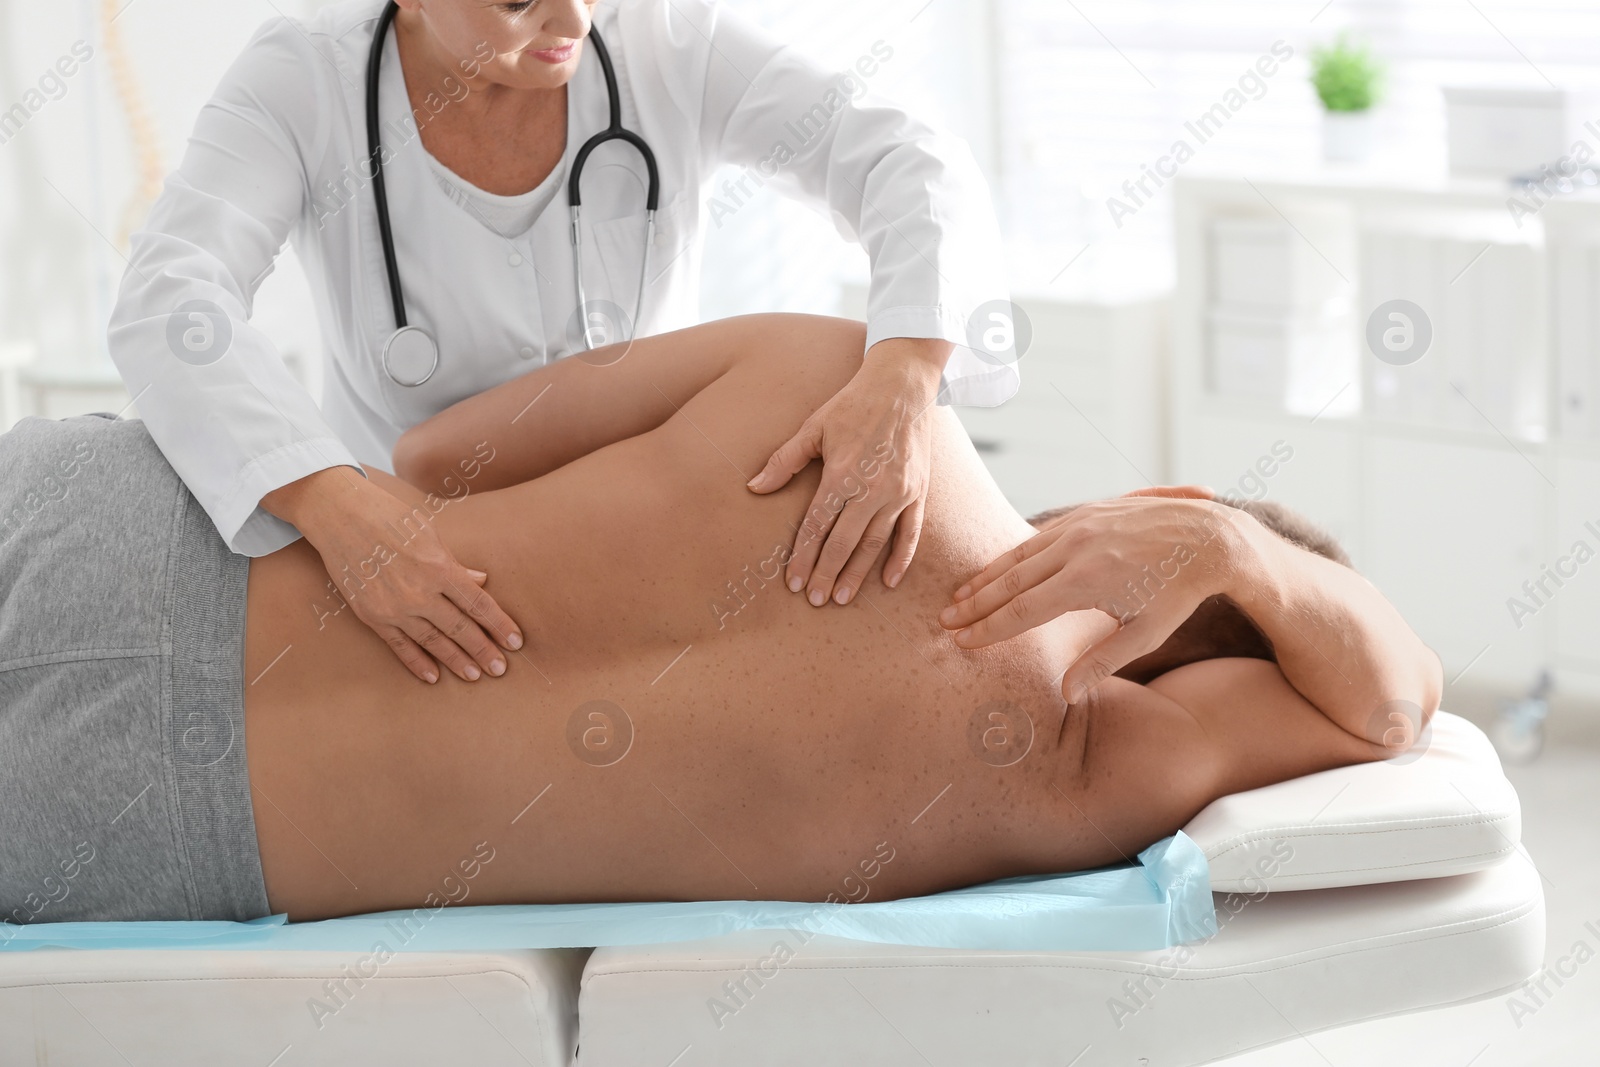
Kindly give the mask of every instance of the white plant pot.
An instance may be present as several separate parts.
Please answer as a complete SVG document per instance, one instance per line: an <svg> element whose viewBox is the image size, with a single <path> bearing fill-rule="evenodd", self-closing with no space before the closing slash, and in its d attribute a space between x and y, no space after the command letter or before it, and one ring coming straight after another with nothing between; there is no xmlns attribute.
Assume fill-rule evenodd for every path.
<svg viewBox="0 0 1600 1067"><path fill-rule="evenodd" d="M1346 163L1364 161L1369 153L1372 139L1370 111L1325 111L1323 115L1323 153L1325 161Z"/></svg>

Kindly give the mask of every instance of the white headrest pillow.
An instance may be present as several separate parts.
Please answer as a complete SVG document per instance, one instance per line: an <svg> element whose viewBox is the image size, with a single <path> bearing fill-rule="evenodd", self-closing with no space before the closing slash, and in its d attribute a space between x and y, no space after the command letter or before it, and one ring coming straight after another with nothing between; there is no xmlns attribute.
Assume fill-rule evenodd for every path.
<svg viewBox="0 0 1600 1067"><path fill-rule="evenodd" d="M1330 888L1438 877L1476 871L1502 862L1520 841L1520 803L1487 736L1465 719L1442 712L1435 715L1414 748L1394 760L1344 767L1217 799L1183 828L1209 858L1213 892L1233 893Z"/></svg>

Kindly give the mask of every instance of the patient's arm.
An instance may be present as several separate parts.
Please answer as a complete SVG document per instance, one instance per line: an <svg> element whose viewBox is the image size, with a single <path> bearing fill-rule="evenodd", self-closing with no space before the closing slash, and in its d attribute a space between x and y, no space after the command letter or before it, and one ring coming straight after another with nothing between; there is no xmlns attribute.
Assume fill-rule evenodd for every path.
<svg viewBox="0 0 1600 1067"><path fill-rule="evenodd" d="M1246 511L1184 494L1164 500L1126 496L1084 505L1001 556L960 589L938 618L964 648L979 649L1071 612L1094 609L1119 624L1077 656L1061 679L1061 693L1075 704L1100 683L1126 669L1128 678L1152 679L1156 668L1194 661L1196 641L1178 631L1200 608L1224 623L1232 604L1260 635L1231 628L1224 635L1235 648L1208 653L1215 656L1268 655L1293 687L1345 732L1366 742L1407 746L1436 708L1443 682L1438 660L1375 588L1349 568L1294 544Z"/></svg>
<svg viewBox="0 0 1600 1067"><path fill-rule="evenodd" d="M496 452L495 463L483 465L473 484L475 491L491 490L531 480L608 445L654 430L743 358L777 349L803 364L807 348L821 342L853 345L858 354L864 342L860 324L813 316L776 314L738 317L611 346L562 360L462 401L407 431L395 447L394 471L412 485L437 491L485 439Z"/></svg>
<svg viewBox="0 0 1600 1067"><path fill-rule="evenodd" d="M726 371L733 349L723 344L697 344L685 333L712 334L737 327L731 324L715 324L698 331L684 331L606 347L554 363L459 402L407 431L396 445L393 458L397 475L420 488L438 490L460 461L472 455L475 443L487 440L497 456L474 480L474 488L484 491L532 480L609 444L644 433L662 424L674 410Z"/></svg>
<svg viewBox="0 0 1600 1067"><path fill-rule="evenodd" d="M1237 565L1230 569L1232 580L1226 593L1263 634L1287 682L1332 721L1356 737L1387 748L1391 756L1408 747L1437 708L1442 692L1442 668L1438 658L1415 634L1388 600L1366 579L1353 570L1288 542L1245 513L1235 513Z"/></svg>
<svg viewBox="0 0 1600 1067"><path fill-rule="evenodd" d="M1387 759L1408 748L1437 707L1443 682L1439 661L1370 583L1348 568L1293 545L1239 511L1238 534L1227 552L1236 560L1226 594L1259 629L1274 659L1253 658L1253 652L1187 662L1140 685L1121 677L1107 678L1067 713L1061 750L1068 755L1055 779L1061 818L1085 818L1095 831L1083 839L1100 850L1074 862L1111 862L1171 833L1219 797L1354 763ZM1069 859L1063 845L1042 837L1044 865Z"/></svg>

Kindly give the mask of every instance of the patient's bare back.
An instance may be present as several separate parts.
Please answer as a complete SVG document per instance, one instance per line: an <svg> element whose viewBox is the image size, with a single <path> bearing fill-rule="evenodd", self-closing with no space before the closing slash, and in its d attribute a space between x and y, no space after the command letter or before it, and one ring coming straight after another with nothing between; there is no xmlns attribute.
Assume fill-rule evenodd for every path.
<svg viewBox="0 0 1600 1067"><path fill-rule="evenodd" d="M465 492L440 504L415 494L463 563L488 571L496 599L528 627L530 641L502 679L424 685L411 678L329 589L319 559L302 543L255 562L251 575L247 662L247 744L264 872L272 905L298 919L419 905L450 876L473 903L725 898L862 899L922 893L1019 873L1102 865L1175 830L1228 780L1204 728L1161 688L1109 681L1088 708L1067 709L1054 684L1074 656L1113 625L1098 613L1077 613L988 650L961 651L934 619L956 585L1033 531L1002 498L949 409L934 408L934 478L922 543L905 581L888 591L874 569L851 604L813 607L781 585L781 566L818 481L816 465L775 495L754 496L744 483L806 415L841 386L860 362L859 326L792 316L783 348L727 360L772 335L771 325L723 323L638 342L627 356L634 374L681 373L697 359L727 365L653 429L602 448L533 481L494 492ZM1284 777L1337 762L1315 713L1288 729L1310 734L1254 774ZM505 447L498 426L486 425L473 461L491 468ZM561 366L547 369L551 390L562 388Z"/></svg>

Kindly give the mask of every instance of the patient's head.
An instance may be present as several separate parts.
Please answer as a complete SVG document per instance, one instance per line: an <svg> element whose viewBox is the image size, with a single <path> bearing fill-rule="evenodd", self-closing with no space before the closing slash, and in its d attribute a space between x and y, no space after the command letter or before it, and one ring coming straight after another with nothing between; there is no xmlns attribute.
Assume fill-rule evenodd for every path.
<svg viewBox="0 0 1600 1067"><path fill-rule="evenodd" d="M1142 683L1192 661L1225 657L1274 659L1270 644L1244 613L1226 596L1218 595L1203 601L1183 624L1155 651L1137 659L1117 672L1119 677ZM1352 562L1334 537L1309 519L1278 502L1219 496L1215 501L1242 510L1288 542L1350 568ZM1074 504L1040 513L1026 520L1037 529L1081 506Z"/></svg>

